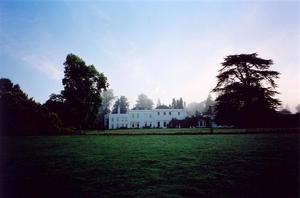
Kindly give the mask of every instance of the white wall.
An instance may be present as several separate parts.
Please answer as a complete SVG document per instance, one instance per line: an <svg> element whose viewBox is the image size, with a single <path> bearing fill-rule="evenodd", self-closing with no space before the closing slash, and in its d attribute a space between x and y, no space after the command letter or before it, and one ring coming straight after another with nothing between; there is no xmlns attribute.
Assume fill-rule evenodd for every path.
<svg viewBox="0 0 300 198"><path fill-rule="evenodd" d="M169 122L174 118L180 120L184 119L187 115L186 111L183 109L155 109L151 110L130 110L125 114L108 114L107 118L108 120L108 128L111 129L115 129L123 127L130 128L142 128L146 126L152 128L160 127L161 128L166 128Z"/></svg>

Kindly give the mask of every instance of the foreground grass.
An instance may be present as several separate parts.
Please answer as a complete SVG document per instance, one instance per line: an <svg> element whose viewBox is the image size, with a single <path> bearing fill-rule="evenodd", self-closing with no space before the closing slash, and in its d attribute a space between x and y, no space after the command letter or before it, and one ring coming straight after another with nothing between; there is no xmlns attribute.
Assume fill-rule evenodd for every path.
<svg viewBox="0 0 300 198"><path fill-rule="evenodd" d="M1 182L3 197L127 197L254 197L298 197L299 173L299 134L236 134L234 135L167 135L161 136L157 135L137 136L89 136L19 137L1 138L2 147L1 158Z"/></svg>

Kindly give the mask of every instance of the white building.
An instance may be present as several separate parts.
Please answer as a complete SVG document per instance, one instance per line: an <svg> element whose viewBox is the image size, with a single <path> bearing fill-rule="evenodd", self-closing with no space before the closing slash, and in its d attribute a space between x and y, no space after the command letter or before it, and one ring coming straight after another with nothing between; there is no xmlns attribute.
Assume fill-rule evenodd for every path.
<svg viewBox="0 0 300 198"><path fill-rule="evenodd" d="M167 128L167 127L169 123L172 119L182 120L187 117L187 114L185 109L155 109L151 110L129 110L127 113L123 114L118 113L116 114L107 114L105 118L106 122L105 121L107 129L129 128Z"/></svg>

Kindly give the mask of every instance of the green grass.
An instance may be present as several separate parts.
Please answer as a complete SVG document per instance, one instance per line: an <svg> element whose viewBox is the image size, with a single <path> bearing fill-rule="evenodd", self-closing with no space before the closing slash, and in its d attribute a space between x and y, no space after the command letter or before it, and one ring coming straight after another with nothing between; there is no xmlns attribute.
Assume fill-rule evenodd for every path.
<svg viewBox="0 0 300 198"><path fill-rule="evenodd" d="M2 137L1 168L1 183L3 195L1 197L149 197L284 197L298 197L299 173L299 134L248 134L214 135L175 135L105 136L86 135L82 136L20 137Z"/></svg>
<svg viewBox="0 0 300 198"><path fill-rule="evenodd" d="M174 135L199 134L210 134L212 129L208 128L172 128L160 129L152 128L150 129L120 129L114 130L96 131L98 130L92 131L83 131L79 132L82 134L89 135ZM299 133L300 129L298 128L288 128L290 129L282 128L252 128L248 129L242 128L243 129L235 128L213 128L213 133L216 134L235 134L240 133L244 134L249 133L295 133L295 132Z"/></svg>

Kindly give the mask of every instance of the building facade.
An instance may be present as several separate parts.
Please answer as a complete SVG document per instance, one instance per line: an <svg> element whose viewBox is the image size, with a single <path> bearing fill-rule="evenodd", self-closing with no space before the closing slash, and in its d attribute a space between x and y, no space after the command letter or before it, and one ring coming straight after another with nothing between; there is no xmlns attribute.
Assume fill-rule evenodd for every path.
<svg viewBox="0 0 300 198"><path fill-rule="evenodd" d="M119 113L115 114L107 114L105 117L106 128L110 129L129 128L167 128L169 123L172 119L182 120L186 118L187 114L185 109L155 109L151 110L129 110L127 113L123 114Z"/></svg>

